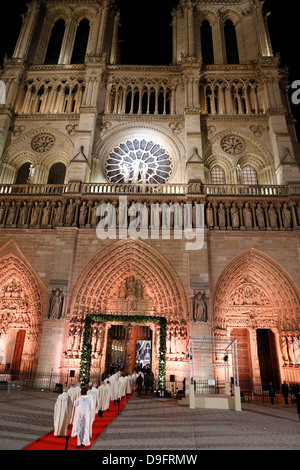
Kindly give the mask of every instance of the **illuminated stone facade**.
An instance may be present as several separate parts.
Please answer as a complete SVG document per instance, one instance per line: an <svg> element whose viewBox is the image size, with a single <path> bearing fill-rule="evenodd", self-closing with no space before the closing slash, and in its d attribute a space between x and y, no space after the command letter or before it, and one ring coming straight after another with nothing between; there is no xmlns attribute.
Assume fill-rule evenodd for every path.
<svg viewBox="0 0 300 470"><path fill-rule="evenodd" d="M272 50L261 2L244 0L218 2L181 0L172 12L173 56L171 66L123 65L119 63L117 43L120 13L113 0L79 1L32 0L29 5L13 57L6 59L0 77L6 84L6 104L0 107L0 161L1 371L47 374L79 374L86 316L92 314L109 315L110 321L92 325L91 375L99 375L107 370L108 331L121 317L128 316L129 321L123 324L127 333L126 368L132 370L134 363L134 332L138 317L162 317L167 319L166 372L180 382L186 374L186 346L190 336L235 336L240 343L240 371L243 388L256 389L267 380L300 382L300 361L295 348L299 340L300 304L300 176L297 141L287 98L287 81ZM187 239L177 237L179 228L196 229L196 210L204 204L204 242L201 249L187 249ZM111 220L116 239L98 237L96 227L99 221L98 205L112 204L115 216ZM129 211L134 204L142 204L146 217L141 224L145 237L135 240L123 234L122 229L136 218ZM150 321L145 324L152 331L152 366L157 378L159 365L159 326ZM209 379L223 366L212 362L196 373L198 378ZM262 350L273 357L271 367L264 367ZM270 335L266 347L261 330ZM170 237L163 237L165 227L170 226ZM171 213L154 209L172 207Z"/></svg>

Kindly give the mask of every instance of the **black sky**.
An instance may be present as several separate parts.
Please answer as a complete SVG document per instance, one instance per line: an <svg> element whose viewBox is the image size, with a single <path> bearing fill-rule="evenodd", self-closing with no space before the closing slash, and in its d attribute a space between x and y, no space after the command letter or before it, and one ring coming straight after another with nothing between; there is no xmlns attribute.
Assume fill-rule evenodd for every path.
<svg viewBox="0 0 300 470"><path fill-rule="evenodd" d="M119 33L121 57L122 63L167 65L171 63L172 56L171 49L172 42L171 11L177 4L179 0L152 0L148 2L141 0L117 0L121 9L121 25ZM290 70L290 81L300 80L300 26L299 22L300 14L300 2L293 0L286 0L282 2L271 0L266 0L264 6L265 11L272 11L268 20L273 47L275 53L280 52L283 65L288 65ZM26 5L30 0L2 0L0 8L0 62L2 62L5 52L10 58L13 52L22 23L21 14L28 10ZM300 106L293 109L295 115L300 118Z"/></svg>

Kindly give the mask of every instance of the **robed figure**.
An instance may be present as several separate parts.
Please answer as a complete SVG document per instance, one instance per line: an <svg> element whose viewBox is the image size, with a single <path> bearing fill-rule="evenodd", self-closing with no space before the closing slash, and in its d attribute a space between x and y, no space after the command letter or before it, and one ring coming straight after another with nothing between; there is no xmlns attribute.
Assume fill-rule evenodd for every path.
<svg viewBox="0 0 300 470"><path fill-rule="evenodd" d="M86 446L90 446L91 428L90 424L91 422L91 412L94 406L93 399L91 396L87 395L87 389L82 389L80 397L75 401L74 405L76 409L75 414L71 437L77 436L77 447L78 449L81 445Z"/></svg>
<svg viewBox="0 0 300 470"><path fill-rule="evenodd" d="M59 395L55 404L54 413L54 436L68 436L68 427L71 421L72 411L73 406L72 401L68 393L64 390L62 394Z"/></svg>

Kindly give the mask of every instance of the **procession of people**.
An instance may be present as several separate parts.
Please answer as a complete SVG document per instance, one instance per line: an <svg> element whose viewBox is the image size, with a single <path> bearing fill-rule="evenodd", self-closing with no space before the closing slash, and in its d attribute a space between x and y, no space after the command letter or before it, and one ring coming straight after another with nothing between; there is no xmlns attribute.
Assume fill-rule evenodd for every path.
<svg viewBox="0 0 300 470"><path fill-rule="evenodd" d="M93 424L97 415L101 418L104 412L109 410L112 402L115 404L123 398L129 395L135 390L137 375L136 373L124 375L119 371L109 376L98 385L90 383L89 386L82 386L79 382L75 387L73 383L69 388L64 388L62 392L58 397L54 409L54 436L59 437L65 437L69 435L69 427L72 427L70 437L77 437L77 448L84 446L89 446L91 443Z"/></svg>

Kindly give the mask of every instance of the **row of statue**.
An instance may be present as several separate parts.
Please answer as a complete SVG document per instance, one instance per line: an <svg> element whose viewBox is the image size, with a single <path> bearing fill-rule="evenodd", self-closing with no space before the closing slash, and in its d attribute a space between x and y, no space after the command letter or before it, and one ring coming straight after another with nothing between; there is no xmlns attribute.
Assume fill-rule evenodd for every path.
<svg viewBox="0 0 300 470"><path fill-rule="evenodd" d="M241 206L239 206L234 202L229 206L222 203L213 206L212 203L208 203L206 210L206 226L211 229L217 227L226 229L225 228L239 229L243 227L246 229L253 229L255 228L263 230L269 228L273 230L282 229L290 230L296 225L300 226L300 204L295 208L287 203L285 203L281 206L277 206L272 202L266 206L261 203L253 204L246 203ZM294 218L293 215L293 209L294 211Z"/></svg>
<svg viewBox="0 0 300 470"><path fill-rule="evenodd" d="M152 228L203 228L202 218L206 228L211 229L217 228L222 229L232 228L238 230L242 228L249 229L282 229L291 230L296 226L300 226L300 202L297 206L286 203L276 205L272 202L266 205L261 203L250 204L247 202L240 205L234 202L230 204L208 202L205 207L205 212L201 218L200 204L196 201L192 204L172 203L160 205L159 203L150 204L145 202L138 205L135 201L128 204L121 198L119 203L107 204L92 201L89 203L85 200L79 202L72 199L66 202L38 202L30 203L26 201L17 203L13 200L11 203L2 201L0 205L0 227L12 227L27 228L31 227L50 228L59 226L96 227L100 220L105 220L105 226L113 228L117 227L124 228L128 227L145 229Z"/></svg>

